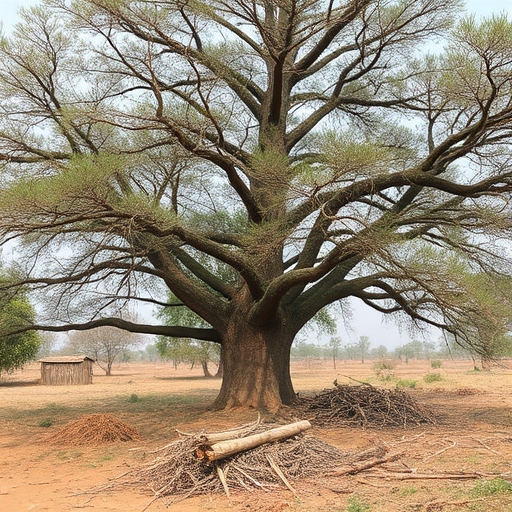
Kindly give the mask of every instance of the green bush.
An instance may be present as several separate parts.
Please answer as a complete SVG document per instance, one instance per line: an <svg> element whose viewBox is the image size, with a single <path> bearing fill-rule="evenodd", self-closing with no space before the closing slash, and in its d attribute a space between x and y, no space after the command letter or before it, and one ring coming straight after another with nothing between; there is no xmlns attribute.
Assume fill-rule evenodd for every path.
<svg viewBox="0 0 512 512"><path fill-rule="evenodd" d="M373 369L380 380L390 381L394 376L394 371L396 364L392 361L382 359L374 363Z"/></svg>
<svg viewBox="0 0 512 512"><path fill-rule="evenodd" d="M351 497L348 502L348 505L347 512L368 512L371 510L371 506L366 503L358 498L356 497Z"/></svg>
<svg viewBox="0 0 512 512"><path fill-rule="evenodd" d="M401 379L396 382L396 387L403 388L408 388L413 389L416 387L417 381L415 380Z"/></svg>
<svg viewBox="0 0 512 512"><path fill-rule="evenodd" d="M139 396L137 394L133 393L132 393L129 398L128 401L132 403L139 402L140 400Z"/></svg>
<svg viewBox="0 0 512 512"><path fill-rule="evenodd" d="M48 428L46 427L51 427L53 424L54 423L52 419L47 418L40 421L39 420L38 426Z"/></svg>
<svg viewBox="0 0 512 512"><path fill-rule="evenodd" d="M442 364L443 363L439 360L432 360L430 364L432 369L437 369L441 368Z"/></svg>
<svg viewBox="0 0 512 512"><path fill-rule="evenodd" d="M485 497L497 495L497 494L512 493L512 484L502 478L496 478L491 480L479 482L475 485L470 494L474 497Z"/></svg>
<svg viewBox="0 0 512 512"><path fill-rule="evenodd" d="M424 382L428 383L432 383L441 381L443 380L441 374L439 373L429 373L423 377Z"/></svg>

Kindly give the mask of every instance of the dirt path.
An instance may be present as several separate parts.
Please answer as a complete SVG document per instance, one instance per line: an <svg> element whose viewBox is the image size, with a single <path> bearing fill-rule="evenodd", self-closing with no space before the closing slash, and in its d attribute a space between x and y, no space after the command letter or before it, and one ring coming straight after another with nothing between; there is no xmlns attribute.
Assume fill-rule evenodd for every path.
<svg viewBox="0 0 512 512"><path fill-rule="evenodd" d="M425 361L398 366L396 379L417 379L417 387L409 391L417 401L435 411L439 425L404 429L365 429L342 426L334 428L314 428L312 434L346 452L365 449L376 442L384 442L402 454L399 460L350 476L308 479L294 483L298 497L285 489L270 492L234 493L230 499L221 494L201 496L168 506L164 499L154 501L151 489L125 488L111 492L90 492L95 488L155 457L150 452L175 438L175 428L186 431L221 430L254 420L254 413L215 413L206 411L220 384L217 380L206 380L184 368L176 372L168 365L126 365L117 368L116 375L108 379L97 375L92 386L72 387L45 387L37 385L38 367L31 367L0 385L0 512L93 510L100 511L222 511L250 511L391 512L438 511L507 512L512 510L512 493L497 489L492 476L504 475L505 480L512 481L512 372L502 369L486 374L476 373L465 363L443 362L442 381L427 385L421 378L432 371ZM112 413L141 432L144 442L102 446L54 446L47 442L49 434L69 421L94 412ZM371 364L344 363L334 372L326 361L294 365L293 381L300 394L332 387L333 378L345 379L338 374L369 380L378 386ZM479 479L447 479L447 473L482 475Z"/></svg>

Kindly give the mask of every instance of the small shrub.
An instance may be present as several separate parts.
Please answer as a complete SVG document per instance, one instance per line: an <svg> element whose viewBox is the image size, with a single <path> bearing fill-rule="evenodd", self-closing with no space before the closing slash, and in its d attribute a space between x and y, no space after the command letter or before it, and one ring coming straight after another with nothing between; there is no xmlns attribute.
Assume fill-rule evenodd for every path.
<svg viewBox="0 0 512 512"><path fill-rule="evenodd" d="M439 373L429 373L423 377L424 382L428 383L432 383L441 381L443 380L441 374Z"/></svg>
<svg viewBox="0 0 512 512"><path fill-rule="evenodd" d="M437 369L441 368L442 364L443 363L439 360L433 360L430 362L432 370L433 369Z"/></svg>
<svg viewBox="0 0 512 512"><path fill-rule="evenodd" d="M129 398L128 401L131 403L139 402L140 401L140 397L137 394L133 393L132 393Z"/></svg>
<svg viewBox="0 0 512 512"><path fill-rule="evenodd" d="M356 497L351 497L348 502L348 505L347 512L368 512L371 510L371 506L366 503L358 498Z"/></svg>
<svg viewBox="0 0 512 512"><path fill-rule="evenodd" d="M396 387L401 388L406 388L413 389L416 387L417 381L415 380L401 379L396 382Z"/></svg>
<svg viewBox="0 0 512 512"><path fill-rule="evenodd" d="M389 381L394 377L394 370L396 366L394 362L389 360L383 360L383 359L374 363L373 368L377 376L380 380Z"/></svg>
<svg viewBox="0 0 512 512"><path fill-rule="evenodd" d="M54 422L53 421L52 419L47 418L42 420L38 423L39 428L40 427L42 427L47 428L52 426Z"/></svg>
<svg viewBox="0 0 512 512"><path fill-rule="evenodd" d="M409 486L404 488L400 491L400 495L404 497L413 495L417 493L419 491L413 486Z"/></svg>
<svg viewBox="0 0 512 512"><path fill-rule="evenodd" d="M491 480L479 482L475 485L470 494L474 497L485 497L508 493L512 493L512 484L502 478L496 478Z"/></svg>

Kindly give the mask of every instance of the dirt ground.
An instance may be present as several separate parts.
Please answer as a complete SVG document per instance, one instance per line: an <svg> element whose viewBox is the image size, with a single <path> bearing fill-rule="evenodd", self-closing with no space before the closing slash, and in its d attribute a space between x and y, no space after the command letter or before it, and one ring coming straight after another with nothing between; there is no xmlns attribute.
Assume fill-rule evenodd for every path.
<svg viewBox="0 0 512 512"><path fill-rule="evenodd" d="M374 385L393 387L398 380L416 381L416 387L407 390L418 402L434 411L438 422L434 425L379 429L341 426L322 428L314 423L311 434L345 452L361 450L383 441L400 454L398 460L377 466L350 476L314 478L293 482L297 496L285 488L271 491L235 492L229 497L221 494L199 496L171 505L164 498L155 500L150 489L134 488L101 492L93 489L128 471L152 460L151 452L177 438L176 430L192 432L224 430L255 420L256 412L214 412L207 410L221 385L219 380L202 378L199 372L184 367L174 370L171 364L125 364L114 366L112 377L104 377L98 368L92 385L51 387L38 385L39 365L32 365L0 382L0 512L45 511L59 512L76 510L156 512L239 511L271 512L300 511L340 512L492 512L512 511L512 454L512 364L489 372L475 372L469 362L444 361L440 370L433 370L427 360L398 364L393 380L384 383L377 379L372 362L338 362L336 371L330 361L308 361L293 364L292 378L299 396L332 388L334 379L341 383L354 383L350 378L368 381ZM92 413L110 413L139 430L144 441L100 446L51 445L46 441L50 434L70 421ZM430 383L424 382L424 375L439 372L441 380ZM292 409L284 412L289 419L300 419Z"/></svg>

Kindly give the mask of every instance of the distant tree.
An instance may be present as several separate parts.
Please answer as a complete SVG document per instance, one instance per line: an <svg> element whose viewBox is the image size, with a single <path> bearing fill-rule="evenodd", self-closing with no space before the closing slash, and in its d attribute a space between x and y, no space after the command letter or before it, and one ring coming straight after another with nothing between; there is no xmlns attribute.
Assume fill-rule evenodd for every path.
<svg viewBox="0 0 512 512"><path fill-rule="evenodd" d="M5 293L0 294L0 377L2 373L10 373L18 369L22 368L24 364L36 358L41 342L41 337L36 331L23 331L24 327L34 322L35 317L35 313L34 309L25 295L20 290L16 293ZM0 282L5 283L11 278L5 274L0 276ZM12 333L18 331L20 328L22 331L17 334L2 334L5 333Z"/></svg>
<svg viewBox="0 0 512 512"><path fill-rule="evenodd" d="M39 334L40 338L40 342L38 351L37 358L42 358L50 356L55 351L56 341L54 334L49 332L43 332Z"/></svg>
<svg viewBox="0 0 512 512"><path fill-rule="evenodd" d="M187 362L193 366L196 364L201 364L205 377L211 377L212 375L209 370L208 365L211 361L218 365L216 376L222 376L223 367L222 362L222 354L220 345L214 346L212 342L198 340L189 338L174 338L163 336L159 336L156 346L159 354L163 358L172 360L176 367L179 362ZM209 328L209 324L182 303L171 293L168 294L168 304L164 307L159 309L157 315L166 325L194 326L194 328L203 329Z"/></svg>
<svg viewBox="0 0 512 512"><path fill-rule="evenodd" d="M78 331L71 334L65 350L84 354L94 359L100 368L105 371L107 376L111 376L112 367L115 360L120 358L123 353L128 349L143 343L143 337L139 335L127 332L118 328L105 326L85 331Z"/></svg>
<svg viewBox="0 0 512 512"><path fill-rule="evenodd" d="M156 345L157 344L149 344L145 347L144 354L145 352L144 358L147 358L150 362L154 362L160 359L161 359L158 349Z"/></svg>
<svg viewBox="0 0 512 512"><path fill-rule="evenodd" d="M487 341L488 350L486 354L479 353L469 347L458 345L453 337L449 337L444 340L447 354L451 357L456 358L472 358L474 369L479 370L489 371L493 365L499 364L499 360L503 358L507 358L512 356L512 336L506 333Z"/></svg>
<svg viewBox="0 0 512 512"><path fill-rule="evenodd" d="M342 346L342 355L344 359L351 360L358 359L359 355L358 348L356 343L348 343Z"/></svg>
<svg viewBox="0 0 512 512"><path fill-rule="evenodd" d="M359 356L361 359L361 363L364 364L366 356L368 354L371 343L368 337L366 336L360 336L358 341L356 344L357 349Z"/></svg>
<svg viewBox="0 0 512 512"><path fill-rule="evenodd" d="M423 344L419 341L412 341L400 346L395 349L395 355L400 358L404 358L407 365L410 359L417 358L421 356L423 349Z"/></svg>
<svg viewBox="0 0 512 512"><path fill-rule="evenodd" d="M189 363L192 368L197 364L201 365L205 377L209 378L214 376L209 369L209 362L217 363L218 370L215 376L221 376L220 369L220 348L217 344L197 340L165 337L161 336L156 343L156 347L161 358L172 360L176 369L179 363Z"/></svg>
<svg viewBox="0 0 512 512"><path fill-rule="evenodd" d="M383 345L379 345L379 346L371 350L371 357L374 359L384 359L388 354L388 349L387 347Z"/></svg>
<svg viewBox="0 0 512 512"><path fill-rule="evenodd" d="M336 358L337 358L340 351L341 343L342 341L340 337L331 337L329 344L330 351L332 356L333 364L334 369L336 369Z"/></svg>

